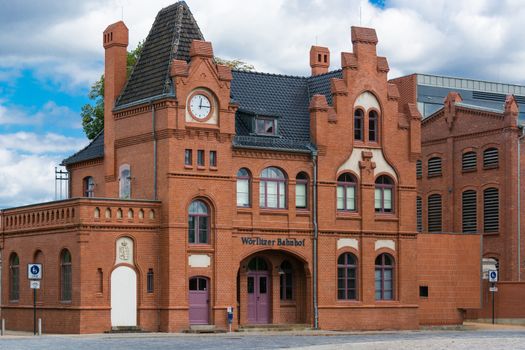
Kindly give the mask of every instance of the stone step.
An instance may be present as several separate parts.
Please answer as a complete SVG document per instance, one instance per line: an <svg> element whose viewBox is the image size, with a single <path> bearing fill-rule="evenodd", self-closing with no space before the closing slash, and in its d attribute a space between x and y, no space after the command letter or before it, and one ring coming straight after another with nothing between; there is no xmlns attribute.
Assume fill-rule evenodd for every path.
<svg viewBox="0 0 525 350"><path fill-rule="evenodd" d="M259 324L255 325L244 325L239 327L238 332L265 332L286 331L301 331L312 330L311 325L307 324L270 324L264 325Z"/></svg>
<svg viewBox="0 0 525 350"><path fill-rule="evenodd" d="M216 328L216 326L215 325L191 325L189 329L184 331L186 333L208 334L223 333L227 332L225 331L227 330Z"/></svg>
<svg viewBox="0 0 525 350"><path fill-rule="evenodd" d="M142 330L140 327L136 326L119 326L115 327L112 327L111 330L105 332L108 333L146 333L146 331Z"/></svg>

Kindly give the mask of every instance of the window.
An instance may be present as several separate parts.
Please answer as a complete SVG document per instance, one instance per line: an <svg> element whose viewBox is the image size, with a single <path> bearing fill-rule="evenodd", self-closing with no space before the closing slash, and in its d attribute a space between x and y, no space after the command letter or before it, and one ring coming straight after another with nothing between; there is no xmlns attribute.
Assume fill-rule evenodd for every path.
<svg viewBox="0 0 525 350"><path fill-rule="evenodd" d="M257 118L256 121L256 133L260 135L276 135L276 126L277 122L275 119L265 118Z"/></svg>
<svg viewBox="0 0 525 350"><path fill-rule="evenodd" d="M422 198L419 196L417 196L416 199L416 216L417 232L422 232L423 228L422 221Z"/></svg>
<svg viewBox="0 0 525 350"><path fill-rule="evenodd" d="M356 109L354 113L354 140L364 141L363 140L363 128L364 114L363 110L359 109Z"/></svg>
<svg viewBox="0 0 525 350"><path fill-rule="evenodd" d="M428 160L428 177L439 176L443 175L442 174L442 161L440 157L433 157Z"/></svg>
<svg viewBox="0 0 525 350"><path fill-rule="evenodd" d="M483 201L484 209L483 207L484 217L484 232L499 232L499 190L496 188L488 188L483 191Z"/></svg>
<svg viewBox="0 0 525 350"><path fill-rule="evenodd" d="M262 171L260 178L260 208L279 208L281 209L286 207L285 199L286 197L286 179L282 171L274 167L268 167Z"/></svg>
<svg viewBox="0 0 525 350"><path fill-rule="evenodd" d="M416 163L416 178L420 179L422 176L422 162L421 160L417 160Z"/></svg>
<svg viewBox="0 0 525 350"><path fill-rule="evenodd" d="M308 190L307 192L308 184L308 177L306 173L302 172L301 172L297 175L296 180L296 208L307 208L307 200Z"/></svg>
<svg viewBox="0 0 525 350"><path fill-rule="evenodd" d="M383 253L376 258L375 263L375 300L393 300L393 258L388 254Z"/></svg>
<svg viewBox="0 0 525 350"><path fill-rule="evenodd" d="M483 164L484 168L495 168L499 166L499 162L498 149L496 148L487 148L483 153Z"/></svg>
<svg viewBox="0 0 525 350"><path fill-rule="evenodd" d="M192 154L192 150L190 149L186 149L185 151L185 155L184 164L187 166L192 166L193 164Z"/></svg>
<svg viewBox="0 0 525 350"><path fill-rule="evenodd" d="M477 155L475 152L471 151L467 152L462 155L462 170L465 171L469 171L476 170L477 164Z"/></svg>
<svg viewBox="0 0 525 350"><path fill-rule="evenodd" d="M153 269L149 268L147 274L147 293L153 293L154 291L154 274Z"/></svg>
<svg viewBox="0 0 525 350"><path fill-rule="evenodd" d="M369 126L368 131L368 141L371 142L376 142L378 141L377 137L378 135L377 131L378 127L378 115L376 111L372 110L370 110L368 118L369 118L368 123Z"/></svg>
<svg viewBox="0 0 525 350"><path fill-rule="evenodd" d="M102 268L98 268L97 270L98 282L98 288L97 292L99 293L103 293L103 272Z"/></svg>
<svg viewBox="0 0 525 350"><path fill-rule="evenodd" d="M378 212L389 213L393 212L393 189L394 185L392 180L389 176L382 175L377 178L375 184L375 211Z"/></svg>
<svg viewBox="0 0 525 350"><path fill-rule="evenodd" d="M205 155L204 150L198 150L197 153L197 165L200 166L204 166L205 164Z"/></svg>
<svg viewBox="0 0 525 350"><path fill-rule="evenodd" d="M72 301L72 261L70 252L65 248L60 255L60 279L61 301Z"/></svg>
<svg viewBox="0 0 525 350"><path fill-rule="evenodd" d="M210 163L210 167L217 167L217 152L215 151L210 151L209 157L210 157L209 161Z"/></svg>
<svg viewBox="0 0 525 350"><path fill-rule="evenodd" d="M467 190L462 193L462 231L466 233L471 232L477 232L477 204L476 206L477 196L476 191L472 190Z"/></svg>
<svg viewBox="0 0 525 350"><path fill-rule="evenodd" d="M85 177L83 181L83 185L84 197L90 197L88 198L94 197L94 188L95 184L93 178L94 177L88 176L86 177Z"/></svg>
<svg viewBox="0 0 525 350"><path fill-rule="evenodd" d="M352 211L356 211L356 181L353 175L348 173L344 173L338 177L337 182L337 210Z"/></svg>
<svg viewBox="0 0 525 350"><path fill-rule="evenodd" d="M428 286L419 286L419 296L424 298L428 298L429 294L428 290Z"/></svg>
<svg viewBox="0 0 525 350"><path fill-rule="evenodd" d="M203 202L199 200L194 200L191 204L189 208L189 221L188 242L191 244L205 244L209 243L209 213L207 205Z"/></svg>
<svg viewBox="0 0 525 350"><path fill-rule="evenodd" d="M442 232L442 198L440 194L433 194L428 197L427 204L427 227L429 232Z"/></svg>
<svg viewBox="0 0 525 350"><path fill-rule="evenodd" d="M18 255L16 253L12 253L10 257L9 264L9 278L10 282L9 289L9 298L11 301L15 301L19 300L20 270L20 264Z"/></svg>
<svg viewBox="0 0 525 350"><path fill-rule="evenodd" d="M340 300L357 300L357 259L353 254L349 253L345 253L338 256L337 271L337 286L338 290L337 298Z"/></svg>
<svg viewBox="0 0 525 350"><path fill-rule="evenodd" d="M131 179L130 166L126 164L120 167L119 188L119 197L123 199L127 199L131 198Z"/></svg>
<svg viewBox="0 0 525 350"><path fill-rule="evenodd" d="M287 259L281 263L279 272L280 276L280 300L293 300L293 271L291 263Z"/></svg>
<svg viewBox="0 0 525 350"><path fill-rule="evenodd" d="M237 174L237 207L250 207L250 175L249 171L245 168L241 168Z"/></svg>

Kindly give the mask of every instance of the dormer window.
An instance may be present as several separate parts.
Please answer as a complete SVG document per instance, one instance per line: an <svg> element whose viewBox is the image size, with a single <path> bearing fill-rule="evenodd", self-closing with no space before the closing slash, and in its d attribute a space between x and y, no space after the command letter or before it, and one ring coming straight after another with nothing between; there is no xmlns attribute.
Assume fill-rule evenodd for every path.
<svg viewBox="0 0 525 350"><path fill-rule="evenodd" d="M277 122L276 119L271 118L267 118L259 117L256 120L256 133L259 135L263 135L274 136L277 134L276 131Z"/></svg>

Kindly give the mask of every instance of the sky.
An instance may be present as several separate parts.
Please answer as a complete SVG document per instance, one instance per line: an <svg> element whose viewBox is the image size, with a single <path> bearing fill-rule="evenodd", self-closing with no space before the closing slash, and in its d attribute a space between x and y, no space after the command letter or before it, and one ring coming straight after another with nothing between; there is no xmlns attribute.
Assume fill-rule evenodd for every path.
<svg viewBox="0 0 525 350"><path fill-rule="evenodd" d="M525 7L522 0L222 0L186 0L206 39L212 42L215 55L227 59L239 59L251 64L259 71L297 75L309 75L309 47L314 44L329 47L332 54L331 70L340 68L340 51L351 51L350 26L355 25L375 28L379 37L378 54L388 57L390 68L389 78L414 73L439 74L510 83L525 84L525 42L522 38L522 26L525 21ZM80 109L88 100L87 95L89 88L103 73L102 31L111 23L123 19L130 30L130 50L146 37L158 11L176 0L39 0L0 0L0 209L55 199L54 169L65 158L88 144L81 127Z"/></svg>

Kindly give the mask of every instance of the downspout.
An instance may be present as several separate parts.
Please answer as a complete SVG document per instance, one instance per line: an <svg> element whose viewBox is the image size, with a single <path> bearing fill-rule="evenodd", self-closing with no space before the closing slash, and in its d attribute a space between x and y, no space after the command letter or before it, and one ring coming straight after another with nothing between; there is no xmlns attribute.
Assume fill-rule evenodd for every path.
<svg viewBox="0 0 525 350"><path fill-rule="evenodd" d="M317 201L317 174L318 170L317 159L317 151L312 149L313 176L313 209L312 222L314 231L313 244L313 296L314 326L314 330L319 328L318 296L318 236Z"/></svg>
<svg viewBox="0 0 525 350"><path fill-rule="evenodd" d="M156 129L156 125L155 106L152 100L150 100L151 109L152 113L152 127L153 149L153 200L157 200L157 146Z"/></svg>
<svg viewBox="0 0 525 350"><path fill-rule="evenodd" d="M517 194L517 255L517 261L518 281L521 281L521 220L521 190L520 186L521 168L521 141L525 136L523 124L518 127L521 129L522 135L518 137L517 142Z"/></svg>

